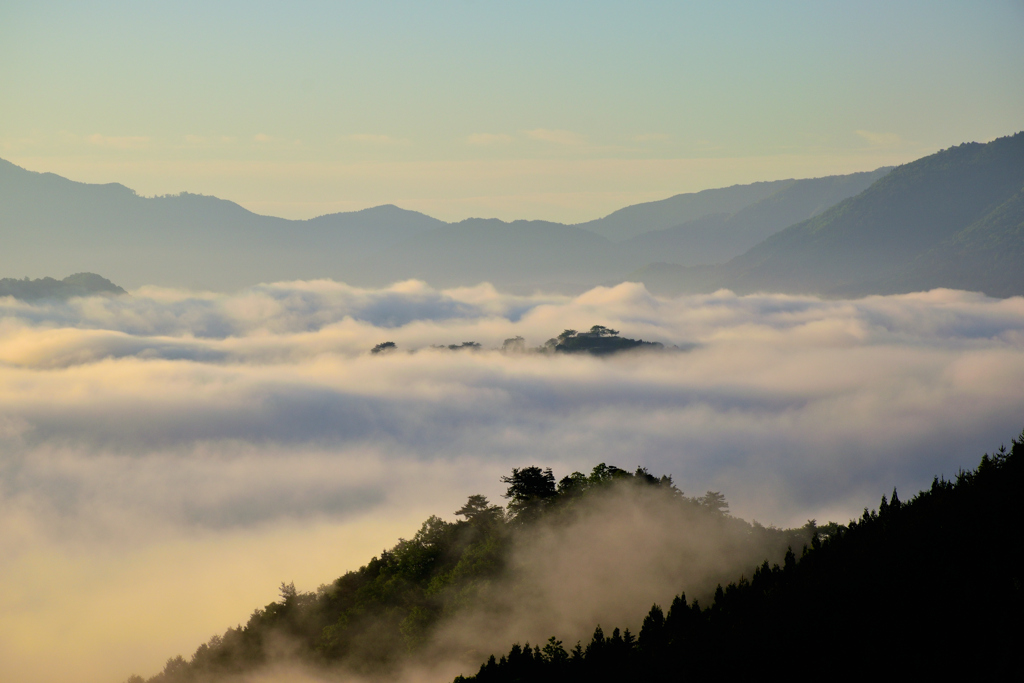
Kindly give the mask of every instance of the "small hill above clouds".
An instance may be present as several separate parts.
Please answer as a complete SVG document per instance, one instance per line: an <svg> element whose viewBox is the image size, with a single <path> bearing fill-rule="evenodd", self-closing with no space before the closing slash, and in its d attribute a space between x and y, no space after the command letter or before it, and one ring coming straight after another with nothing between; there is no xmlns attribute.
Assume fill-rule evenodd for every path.
<svg viewBox="0 0 1024 683"><path fill-rule="evenodd" d="M1024 294L1024 272L1019 268L1024 217L1024 132L985 144L965 143L897 168L859 195L842 202L811 219L789 227L721 266L694 268L659 264L632 274L655 292L672 293L710 291L724 287L739 292L768 291L846 296L898 293L937 287L955 287L1000 296Z"/></svg>
<svg viewBox="0 0 1024 683"><path fill-rule="evenodd" d="M60 280L49 277L31 280L27 278L21 279L6 278L0 279L0 297L10 296L20 300L33 301L44 299L53 299L60 300L83 296L114 296L128 294L123 288L96 274L83 272L74 274Z"/></svg>

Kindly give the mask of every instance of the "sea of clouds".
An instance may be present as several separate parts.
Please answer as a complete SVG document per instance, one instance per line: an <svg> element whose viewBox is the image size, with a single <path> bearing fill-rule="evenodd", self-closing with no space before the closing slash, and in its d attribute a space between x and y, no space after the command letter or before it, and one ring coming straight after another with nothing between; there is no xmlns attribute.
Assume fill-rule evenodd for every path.
<svg viewBox="0 0 1024 683"><path fill-rule="evenodd" d="M413 281L371 291L329 281L275 283L225 295L143 287L122 298L91 298L36 304L0 298L0 576L0 679L30 681L120 681L133 671L151 676L169 655L183 654L274 598L281 580L311 591L412 533L429 513L448 517L474 492L501 502L500 476L521 465L551 466L558 477L602 462L671 475L687 495L722 490L736 515L782 526L801 525L808 519L845 521L896 487L904 499L939 475L953 476L1024 428L1024 298L996 299L952 290L851 300L722 293L658 299L636 283L592 290L578 297L505 295L488 286L441 291ZM602 358L499 351L504 339L521 335L534 348L568 327L582 331L596 324L614 327L625 336L664 343L668 349ZM468 341L481 343L479 352L434 348ZM398 344L392 353L370 354L383 340Z"/></svg>

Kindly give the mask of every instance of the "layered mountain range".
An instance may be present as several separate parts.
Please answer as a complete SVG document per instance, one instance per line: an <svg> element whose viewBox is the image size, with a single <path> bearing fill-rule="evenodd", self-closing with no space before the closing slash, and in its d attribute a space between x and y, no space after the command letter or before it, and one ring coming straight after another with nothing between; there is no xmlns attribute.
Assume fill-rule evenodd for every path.
<svg viewBox="0 0 1024 683"><path fill-rule="evenodd" d="M696 292L727 288L737 292L768 291L846 296L910 292L942 287L980 291L993 296L1024 295L1024 178L1024 132L985 144L965 143L899 167L856 196L840 202L816 216L790 226L720 266L691 266L663 263L649 266L632 275L656 291L667 293Z"/></svg>
<svg viewBox="0 0 1024 683"><path fill-rule="evenodd" d="M897 168L823 178L764 182L696 192L627 207L600 219L575 225L473 218L451 224L390 205L300 221L257 215L230 201L194 194L144 198L123 185L78 183L49 173L34 173L0 159L0 273L17 276L86 271L99 272L128 288L148 284L227 290L273 280L331 278L355 285L378 286L413 277L439 287L471 285L486 281L506 290L578 292L598 284L641 280L654 292L669 294L727 288L743 292L760 290L845 296L953 287L1000 296L1024 294L1024 277L1018 268L1024 243L1024 133L983 144L963 144Z"/></svg>

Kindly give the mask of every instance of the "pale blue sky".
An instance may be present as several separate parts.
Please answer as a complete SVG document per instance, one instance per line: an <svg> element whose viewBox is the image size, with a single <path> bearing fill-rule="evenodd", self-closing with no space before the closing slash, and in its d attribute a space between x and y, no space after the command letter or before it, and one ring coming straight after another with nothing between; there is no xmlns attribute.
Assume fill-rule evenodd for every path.
<svg viewBox="0 0 1024 683"><path fill-rule="evenodd" d="M637 201L737 182L847 172L907 161L949 145L1011 134L1024 126L1024 2L701 3L539 2L290 2L8 2L0 8L0 156L35 170L49 170L90 182L120 181L147 195L189 190L230 198L261 212L300 217L391 202L451 220L471 215L584 220Z"/></svg>

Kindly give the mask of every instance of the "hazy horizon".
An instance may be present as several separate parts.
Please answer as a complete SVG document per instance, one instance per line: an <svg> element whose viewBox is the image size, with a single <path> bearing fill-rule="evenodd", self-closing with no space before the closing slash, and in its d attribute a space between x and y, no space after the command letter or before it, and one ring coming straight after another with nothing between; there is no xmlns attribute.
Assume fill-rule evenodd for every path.
<svg viewBox="0 0 1024 683"><path fill-rule="evenodd" d="M987 141L1021 128L1024 49L1018 39L1024 16L1020 3L1000 2L972 8L956 3L863 3L853 6L648 3L640 7L613 2L474 6L456 3L334 4L304 1L281 8L158 2L139 4L69 4L52 13L33 3L7 3L0 27L0 61L16 66L0 78L0 156L34 171L50 171L84 182L120 182L148 196L186 191L229 199L261 214L303 218L391 203L447 220L476 216L581 222L630 204L703 189L780 178L842 174L902 163L968 140Z"/></svg>
<svg viewBox="0 0 1024 683"><path fill-rule="evenodd" d="M391 206L423 214L450 224L476 219L491 220L496 219L506 223L518 221L540 221L573 225L581 225L607 217L623 209L639 205L671 199L680 195L695 194L709 190L718 190L755 184L791 180L807 180L840 176L861 173L868 173L893 166L887 163L877 167L808 176L764 177L742 182L735 182L724 185L714 185L653 196L606 210L602 213L571 221L564 221L544 217L476 215L463 215L452 218L442 218L424 211L389 201L319 214L294 216L263 212L230 198L207 193L184 190L152 194L144 194L118 180L102 183L61 175L49 169L36 169L27 167L10 159L0 158L28 171L43 174L50 173L75 182L89 185L116 184L124 186L143 199L154 199L192 194L230 201L259 216L295 220L308 220L343 213L356 213L376 208ZM907 163L921 157L916 156L900 163ZM962 141L963 142L988 142L992 140ZM999 134L992 139L1004 136ZM927 156L927 151L920 156Z"/></svg>

